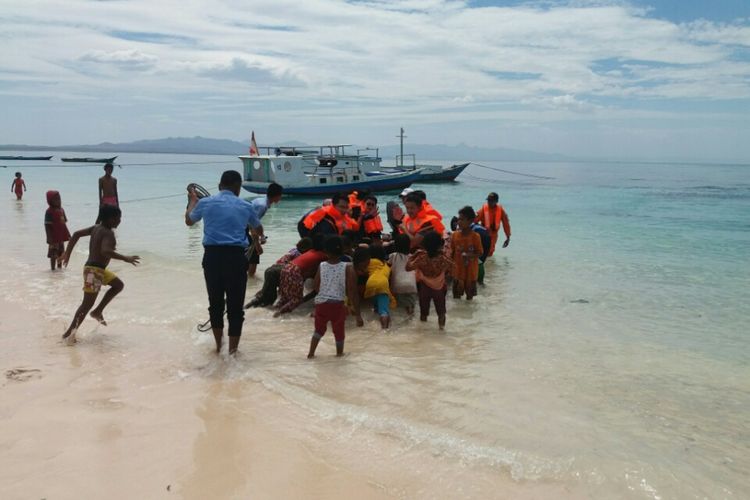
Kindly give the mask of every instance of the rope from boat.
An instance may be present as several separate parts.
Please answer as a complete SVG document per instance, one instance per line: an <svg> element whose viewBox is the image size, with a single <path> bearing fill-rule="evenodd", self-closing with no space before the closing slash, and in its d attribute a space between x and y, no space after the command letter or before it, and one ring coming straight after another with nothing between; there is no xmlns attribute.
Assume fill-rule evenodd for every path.
<svg viewBox="0 0 750 500"><path fill-rule="evenodd" d="M508 170L502 169L496 167L492 167L480 164L473 162L469 163L482 168L504 173L516 175L533 178L541 179L546 180L551 180L555 178L553 177L536 175L534 174L530 174Z"/></svg>
<svg viewBox="0 0 750 500"><path fill-rule="evenodd" d="M493 183L497 183L499 181L496 179L490 179L474 176L470 174L464 173L460 175L462 179L468 179L479 182Z"/></svg>

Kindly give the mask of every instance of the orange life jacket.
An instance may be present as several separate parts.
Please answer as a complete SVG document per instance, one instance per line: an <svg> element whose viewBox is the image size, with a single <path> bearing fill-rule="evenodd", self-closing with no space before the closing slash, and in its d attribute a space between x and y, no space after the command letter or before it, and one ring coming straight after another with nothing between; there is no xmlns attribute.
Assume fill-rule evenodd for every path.
<svg viewBox="0 0 750 500"><path fill-rule="evenodd" d="M352 193L348 195L348 198L350 209L356 206L358 206L362 207L363 204L362 201L357 198L358 194L357 190L352 192Z"/></svg>
<svg viewBox="0 0 750 500"><path fill-rule="evenodd" d="M495 232L499 231L502 221L502 217L504 209L500 204L497 204L494 211L494 217L492 217L491 209L486 202L482 207L483 217L481 221L482 225L489 230Z"/></svg>
<svg viewBox="0 0 750 500"><path fill-rule="evenodd" d="M378 213L374 217L365 219L363 225L364 233L366 234L381 233L383 230L383 226L382 221Z"/></svg>
<svg viewBox="0 0 750 500"><path fill-rule="evenodd" d="M312 212L304 219L303 224L308 230L312 230L316 225L326 218L335 225L338 234L342 234L344 230L351 229L357 230L358 224L347 215L341 214L334 206L331 205L322 207Z"/></svg>
<svg viewBox="0 0 750 500"><path fill-rule="evenodd" d="M440 220L444 219L443 218L442 214L438 211L426 200L424 200L422 206L425 211L425 213L433 215L439 219Z"/></svg>
<svg viewBox="0 0 750 500"><path fill-rule="evenodd" d="M425 225L431 225L434 230L443 236L445 229L440 218L434 214L435 210L433 208L429 213L427 210L424 203L423 206L413 219L409 215L405 215L402 223L402 227L411 234L415 234L422 230Z"/></svg>

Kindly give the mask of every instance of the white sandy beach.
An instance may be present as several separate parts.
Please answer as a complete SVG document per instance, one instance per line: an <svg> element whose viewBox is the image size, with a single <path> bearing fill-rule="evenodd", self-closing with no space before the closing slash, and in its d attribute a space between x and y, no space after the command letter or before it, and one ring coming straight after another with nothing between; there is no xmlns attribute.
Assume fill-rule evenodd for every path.
<svg viewBox="0 0 750 500"><path fill-rule="evenodd" d="M166 368L180 362L165 347L159 340L149 345L148 336L159 332L129 325L95 326L91 320L84 323L77 346L65 346L59 339L62 324L3 300L0 311L0 366L3 372L0 403L0 480L4 499L40 498L55 499L106 498L363 498L444 498L453 497L420 473L446 467L446 483L464 476L466 497L503 498L560 498L566 487L519 483L484 471L450 465L438 458L397 447L388 439L365 431L336 437L335 421L310 417L254 381L231 379L233 364L249 362L253 354L242 352L238 361L216 356L206 347L200 346L199 364L193 373L175 376Z"/></svg>

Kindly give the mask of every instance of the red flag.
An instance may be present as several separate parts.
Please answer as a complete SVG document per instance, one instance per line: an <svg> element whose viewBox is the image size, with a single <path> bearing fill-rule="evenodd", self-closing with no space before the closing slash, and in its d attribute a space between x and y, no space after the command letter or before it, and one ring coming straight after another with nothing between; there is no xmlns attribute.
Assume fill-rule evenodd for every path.
<svg viewBox="0 0 750 500"><path fill-rule="evenodd" d="M249 149L249 155L252 156L259 156L259 150L255 139L254 132L254 130L252 133L250 146Z"/></svg>

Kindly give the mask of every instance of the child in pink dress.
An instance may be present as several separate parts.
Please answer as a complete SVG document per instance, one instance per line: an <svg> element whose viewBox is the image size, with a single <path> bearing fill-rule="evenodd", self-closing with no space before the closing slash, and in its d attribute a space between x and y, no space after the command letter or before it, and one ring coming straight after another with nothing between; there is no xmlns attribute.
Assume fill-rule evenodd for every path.
<svg viewBox="0 0 750 500"><path fill-rule="evenodd" d="M47 191L46 196L49 207L46 211L44 225L45 223L46 238L48 246L48 257L50 261L51 270L59 269L62 265L62 258L65 251L65 244L70 238L70 234L66 224L67 218L64 210L61 206L61 199L59 191Z"/></svg>

